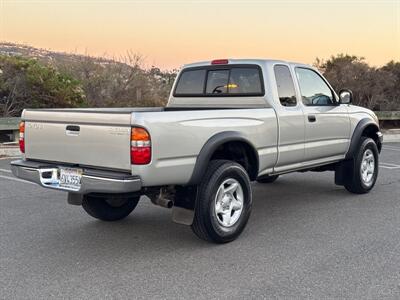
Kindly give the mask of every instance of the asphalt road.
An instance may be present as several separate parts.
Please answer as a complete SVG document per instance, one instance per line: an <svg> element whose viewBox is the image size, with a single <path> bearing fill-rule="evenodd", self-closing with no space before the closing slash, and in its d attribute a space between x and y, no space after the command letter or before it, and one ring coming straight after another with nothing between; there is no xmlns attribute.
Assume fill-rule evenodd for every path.
<svg viewBox="0 0 400 300"><path fill-rule="evenodd" d="M104 223L91 218L79 207L67 205L65 193L42 189L32 184L10 179L9 160L0 160L0 295L1 299L92 298L202 298L307 298L400 299L400 143L385 144L381 157L382 166L376 187L368 195L353 195L333 183L333 173L297 173L283 176L271 185L254 184L254 203L253 212L246 230L235 242L224 245L209 244L197 239L188 227L172 223L169 210L154 206L147 201L142 201L134 212L125 220L114 223Z"/></svg>

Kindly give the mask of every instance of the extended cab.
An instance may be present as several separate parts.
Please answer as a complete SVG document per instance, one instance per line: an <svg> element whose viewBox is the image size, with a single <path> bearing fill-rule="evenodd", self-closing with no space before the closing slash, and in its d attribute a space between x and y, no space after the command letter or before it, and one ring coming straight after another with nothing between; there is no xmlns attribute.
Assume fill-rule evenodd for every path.
<svg viewBox="0 0 400 300"><path fill-rule="evenodd" d="M68 192L68 203L82 206L89 215L100 220L113 221L126 217L134 210L141 196L147 196L155 204L171 208L173 220L191 226L195 234L203 239L219 243L232 241L242 232L250 215L252 204L252 187L250 182L269 183L275 181L279 175L296 171L335 171L335 183L354 193L366 193L372 189L378 177L378 161L382 140L377 118L373 112L367 109L351 105L352 92L344 89L338 95L323 76L311 66L274 60L224 59L185 65L178 75L165 108L75 109L25 109L22 115L20 142L23 159L11 163L14 176L37 183L44 187Z"/></svg>

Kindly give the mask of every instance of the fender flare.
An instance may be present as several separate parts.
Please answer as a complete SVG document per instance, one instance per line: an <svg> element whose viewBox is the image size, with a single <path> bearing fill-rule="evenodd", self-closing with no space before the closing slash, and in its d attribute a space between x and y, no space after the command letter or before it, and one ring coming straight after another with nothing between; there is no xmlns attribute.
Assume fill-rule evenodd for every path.
<svg viewBox="0 0 400 300"><path fill-rule="evenodd" d="M362 118L358 123L355 129L351 138L350 145L347 153L345 159L352 159L354 156L358 148L360 139L365 129L369 126L375 127L377 132L380 132L379 127L373 120L366 118ZM379 135L377 136L379 143L381 143ZM381 144L378 144L378 149L381 149Z"/></svg>
<svg viewBox="0 0 400 300"><path fill-rule="evenodd" d="M195 166L192 173L191 177L187 185L194 185L198 184L205 173L209 162L214 152L223 144L229 142L243 142L249 145L253 152L254 156L256 159L256 168L258 173L259 161L258 152L254 146L242 133L235 131L224 131L216 134L209 138L200 151L198 157L197 155Z"/></svg>

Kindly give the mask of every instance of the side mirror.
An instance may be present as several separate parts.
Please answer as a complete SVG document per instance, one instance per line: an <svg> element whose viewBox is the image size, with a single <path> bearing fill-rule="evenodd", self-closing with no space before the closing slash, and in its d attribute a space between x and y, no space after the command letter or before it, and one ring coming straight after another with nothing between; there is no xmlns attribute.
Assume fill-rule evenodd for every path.
<svg viewBox="0 0 400 300"><path fill-rule="evenodd" d="M351 104L353 100L353 95L351 90L347 89L343 89L339 92L339 96L340 104Z"/></svg>

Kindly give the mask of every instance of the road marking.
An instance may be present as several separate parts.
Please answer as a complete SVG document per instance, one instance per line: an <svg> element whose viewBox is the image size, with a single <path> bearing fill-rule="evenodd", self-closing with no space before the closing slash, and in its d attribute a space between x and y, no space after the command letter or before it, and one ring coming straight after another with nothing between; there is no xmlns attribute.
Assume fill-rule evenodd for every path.
<svg viewBox="0 0 400 300"><path fill-rule="evenodd" d="M395 164L391 163L381 162L380 165L381 168L390 169L400 169L400 165Z"/></svg>
<svg viewBox="0 0 400 300"><path fill-rule="evenodd" d="M6 179L18 182L26 183L34 185L38 185L32 182L27 181L20 179L12 177L0 175L0 178Z"/></svg>
<svg viewBox="0 0 400 300"><path fill-rule="evenodd" d="M400 167L400 165L392 163L382 162L380 163L382 164L396 167Z"/></svg>
<svg viewBox="0 0 400 300"><path fill-rule="evenodd" d="M0 157L0 160L17 159L22 157L19 156L15 156L11 157L7 156L5 157Z"/></svg>
<svg viewBox="0 0 400 300"><path fill-rule="evenodd" d="M0 167L0 172L12 173L11 170L5 169L1 169Z"/></svg>

